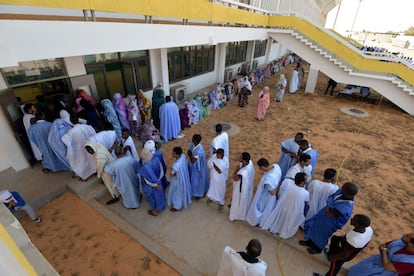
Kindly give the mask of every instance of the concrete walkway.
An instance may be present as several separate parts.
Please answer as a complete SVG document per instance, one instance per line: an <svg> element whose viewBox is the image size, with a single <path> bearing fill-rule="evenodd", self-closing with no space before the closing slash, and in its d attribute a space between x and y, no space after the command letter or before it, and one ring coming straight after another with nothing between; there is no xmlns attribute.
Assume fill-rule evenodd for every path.
<svg viewBox="0 0 414 276"><path fill-rule="evenodd" d="M144 198L141 208L134 210L125 209L120 202L110 206L104 204L110 198L104 186L98 183L95 177L85 183L74 180L70 177L70 173L54 173L44 174L39 165L32 169L27 169L17 173L10 170L0 173L0 189L18 190L36 209L69 189L76 194L98 212L172 267L183 275L215 275L220 263L222 251L227 244L242 252L250 239L257 238L262 242L263 250L261 258L268 263L268 275L281 275L277 261L277 251L281 240L269 233L239 221L233 222L229 221L227 207L221 213L215 205L207 206L205 199L194 202L189 208L177 213L171 213L168 209L155 218L146 214L149 207ZM316 258L307 254L302 247L297 244L297 237L283 242L280 252L281 266L285 275L312 275L312 272L326 272L329 267L321 254Z"/></svg>

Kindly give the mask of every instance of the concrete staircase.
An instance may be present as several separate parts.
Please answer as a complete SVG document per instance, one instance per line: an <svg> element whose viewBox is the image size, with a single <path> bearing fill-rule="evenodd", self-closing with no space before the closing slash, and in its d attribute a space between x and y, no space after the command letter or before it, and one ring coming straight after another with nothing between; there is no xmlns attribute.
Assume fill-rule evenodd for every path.
<svg viewBox="0 0 414 276"><path fill-rule="evenodd" d="M374 89L379 93L411 115L414 115L414 87L409 84L394 74L388 74L369 71L360 71L342 59L302 33L294 29L276 29L269 32L269 36L278 41L291 50L303 58L312 65L312 68L317 69L334 79L338 82L370 87Z"/></svg>

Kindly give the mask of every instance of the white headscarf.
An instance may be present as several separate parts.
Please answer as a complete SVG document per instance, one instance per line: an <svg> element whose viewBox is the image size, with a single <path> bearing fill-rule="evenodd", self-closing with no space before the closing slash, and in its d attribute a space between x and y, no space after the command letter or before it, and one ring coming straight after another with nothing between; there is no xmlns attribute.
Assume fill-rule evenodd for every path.
<svg viewBox="0 0 414 276"><path fill-rule="evenodd" d="M95 161L96 166L97 170L97 177L100 178L102 177L102 173L104 172L104 168L106 165L114 160L113 156L109 153L108 149L103 145L99 143L88 141L85 143L85 147L87 146L91 148L94 152L92 155Z"/></svg>
<svg viewBox="0 0 414 276"><path fill-rule="evenodd" d="M62 109L59 113L61 119L65 120L66 121L71 125L73 125L70 119L70 115L66 110Z"/></svg>
<svg viewBox="0 0 414 276"><path fill-rule="evenodd" d="M155 142L152 140L147 140L144 145L144 149L148 149L149 150L153 153L156 151Z"/></svg>
<svg viewBox="0 0 414 276"><path fill-rule="evenodd" d="M149 149L147 148L143 148L142 152L141 153L141 161L142 159L143 163L145 163L151 160L153 156L153 152Z"/></svg>
<svg viewBox="0 0 414 276"><path fill-rule="evenodd" d="M10 191L6 190L2 190L4 191L0 191L0 200L4 203L8 203L13 200L16 201L17 201L13 196Z"/></svg>

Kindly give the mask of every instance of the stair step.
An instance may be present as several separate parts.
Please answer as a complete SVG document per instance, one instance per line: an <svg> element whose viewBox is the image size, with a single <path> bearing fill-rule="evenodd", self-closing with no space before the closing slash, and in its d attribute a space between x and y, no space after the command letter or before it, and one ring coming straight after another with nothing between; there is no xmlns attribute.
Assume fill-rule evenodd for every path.
<svg viewBox="0 0 414 276"><path fill-rule="evenodd" d="M96 176L92 176L85 182L83 182L77 179L72 179L67 185L69 190L70 190L74 193L79 196L99 183L99 181L97 177Z"/></svg>
<svg viewBox="0 0 414 276"><path fill-rule="evenodd" d="M104 184L99 181L98 181L97 185L96 185L92 187L88 190L81 194L80 197L81 198L86 201L94 199L98 199L102 197L106 194L110 194L109 193Z"/></svg>

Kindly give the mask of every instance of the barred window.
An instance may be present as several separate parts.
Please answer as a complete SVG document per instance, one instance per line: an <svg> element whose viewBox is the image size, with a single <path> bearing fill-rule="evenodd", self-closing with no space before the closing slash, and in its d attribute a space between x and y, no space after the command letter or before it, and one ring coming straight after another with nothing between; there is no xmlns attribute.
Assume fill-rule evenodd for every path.
<svg viewBox="0 0 414 276"><path fill-rule="evenodd" d="M244 41L240 42L232 42L228 43L226 50L226 60L225 65L227 66L243 62L246 60L247 48L248 43L247 41Z"/></svg>
<svg viewBox="0 0 414 276"><path fill-rule="evenodd" d="M169 48L167 51L168 61L169 81L172 83L184 79L210 72L214 70L215 46L213 45L197 45L195 46L184 47L174 48Z"/></svg>
<svg viewBox="0 0 414 276"><path fill-rule="evenodd" d="M260 41L256 41L255 46L254 54L254 58L260 57L265 55L266 52L267 40L262 40Z"/></svg>

